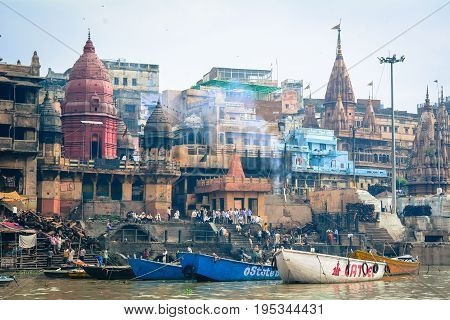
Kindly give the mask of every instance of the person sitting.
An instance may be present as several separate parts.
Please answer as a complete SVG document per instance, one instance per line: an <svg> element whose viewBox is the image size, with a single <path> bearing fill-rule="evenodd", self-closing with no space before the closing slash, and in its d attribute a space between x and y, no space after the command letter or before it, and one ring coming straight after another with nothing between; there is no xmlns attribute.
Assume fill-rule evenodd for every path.
<svg viewBox="0 0 450 320"><path fill-rule="evenodd" d="M242 228L240 224L236 224L236 232L239 233L241 232Z"/></svg>
<svg viewBox="0 0 450 320"><path fill-rule="evenodd" d="M180 214L179 210L176 210L173 217L174 220L179 220L180 216Z"/></svg>

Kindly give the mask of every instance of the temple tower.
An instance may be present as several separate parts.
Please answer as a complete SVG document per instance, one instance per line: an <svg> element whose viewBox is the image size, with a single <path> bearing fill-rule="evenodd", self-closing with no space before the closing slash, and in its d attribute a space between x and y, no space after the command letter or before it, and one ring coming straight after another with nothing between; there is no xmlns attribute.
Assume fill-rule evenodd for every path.
<svg viewBox="0 0 450 320"><path fill-rule="evenodd" d="M322 116L323 122L322 127L326 129L337 130L336 128L343 130L347 129L354 125L355 113L356 107L355 98L349 74L346 67L342 53L340 32L341 32L340 24L334 28L338 30L338 36L336 52L336 57L329 80L325 96L324 109ZM335 112L336 107L341 107L337 100L340 94L341 102L343 108L345 117L342 116L341 111ZM345 125L340 124L336 124L336 122L341 122L345 119ZM339 116L339 119L335 118Z"/></svg>
<svg viewBox="0 0 450 320"><path fill-rule="evenodd" d="M64 154L65 158L84 160L100 158L113 159L117 158L117 112L113 102L113 91L107 70L96 54L95 49L89 35L81 56L74 65L71 71L65 95L65 100L62 107L62 125L64 140Z"/></svg>

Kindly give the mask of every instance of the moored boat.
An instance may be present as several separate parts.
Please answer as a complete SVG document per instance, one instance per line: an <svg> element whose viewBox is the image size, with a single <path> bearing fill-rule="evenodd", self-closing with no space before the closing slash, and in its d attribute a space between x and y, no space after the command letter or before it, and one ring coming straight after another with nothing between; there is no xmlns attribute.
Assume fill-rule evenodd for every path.
<svg viewBox="0 0 450 320"><path fill-rule="evenodd" d="M179 265L168 263L159 262L142 259L133 259L129 258L128 262L131 267L136 279L139 280L186 280L186 278L182 271L182 267Z"/></svg>
<svg viewBox="0 0 450 320"><path fill-rule="evenodd" d="M57 269L47 269L43 271L43 272L46 277L55 278L68 278L68 272L74 269L63 269L59 268Z"/></svg>
<svg viewBox="0 0 450 320"><path fill-rule="evenodd" d="M378 280L382 278L385 272L386 263L380 262L368 261L350 258L302 251L283 249L275 253L274 257L276 261L277 268L284 283L309 283L313 284L334 283L359 282Z"/></svg>
<svg viewBox="0 0 450 320"><path fill-rule="evenodd" d="M82 266L85 272L89 274L93 278L101 280L126 280L134 278L135 276L130 266L101 266L103 267L88 265L84 265L86 266Z"/></svg>
<svg viewBox="0 0 450 320"><path fill-rule="evenodd" d="M377 254L360 250L357 250L348 255L352 258L360 259L378 262L382 262L387 264L385 276L416 274L420 266L420 262L410 256L402 256L394 258L390 258L378 255Z"/></svg>
<svg viewBox="0 0 450 320"><path fill-rule="evenodd" d="M67 274L68 277L74 279L90 278L89 274L82 269L75 269L73 270L69 270L69 272Z"/></svg>
<svg viewBox="0 0 450 320"><path fill-rule="evenodd" d="M179 253L178 258L180 259L183 271L186 275L195 277L199 281L218 281L222 282L241 281L274 280L278 280L280 279L278 271L268 265L263 265L222 258L215 256L193 253Z"/></svg>
<svg viewBox="0 0 450 320"><path fill-rule="evenodd" d="M2 286L6 286L13 282L14 281L16 281L14 277L12 276L10 276L0 275L0 287Z"/></svg>

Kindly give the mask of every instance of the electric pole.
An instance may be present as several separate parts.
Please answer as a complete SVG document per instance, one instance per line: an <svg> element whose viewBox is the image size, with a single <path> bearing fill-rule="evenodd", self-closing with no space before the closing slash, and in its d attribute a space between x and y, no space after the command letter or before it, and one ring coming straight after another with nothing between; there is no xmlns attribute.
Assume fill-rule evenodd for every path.
<svg viewBox="0 0 450 320"><path fill-rule="evenodd" d="M395 151L396 153L395 142L395 117L394 106L393 71L393 67L395 63L402 62L406 59L403 55L398 59L395 54L391 57L384 57L378 58L381 64L385 63L389 63L391 68L391 109L392 107L391 114L391 120L392 142L391 154L392 170L392 178L391 182L392 188L392 208L391 213L396 214L397 212L396 207L397 203L396 186L396 156Z"/></svg>

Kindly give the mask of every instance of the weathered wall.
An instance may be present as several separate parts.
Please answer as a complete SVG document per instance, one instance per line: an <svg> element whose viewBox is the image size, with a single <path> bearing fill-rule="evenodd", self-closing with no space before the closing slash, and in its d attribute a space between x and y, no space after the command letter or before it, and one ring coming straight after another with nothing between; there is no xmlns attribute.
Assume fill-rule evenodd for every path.
<svg viewBox="0 0 450 320"><path fill-rule="evenodd" d="M450 243L414 243L411 253L412 256L418 256L421 262L422 266L433 265L450 265Z"/></svg>
<svg viewBox="0 0 450 320"><path fill-rule="evenodd" d="M354 189L347 188L349 189L342 189L328 190L316 191L310 192L309 196L310 204L313 213L346 213L346 205L349 203L358 203L360 202Z"/></svg>
<svg viewBox="0 0 450 320"><path fill-rule="evenodd" d="M308 223L312 222L312 212L309 206L304 204L289 202L285 203L283 198L280 196L272 195L270 196L266 196L265 207L266 216L267 222L276 225L282 224L286 226L297 226L304 225Z"/></svg>

